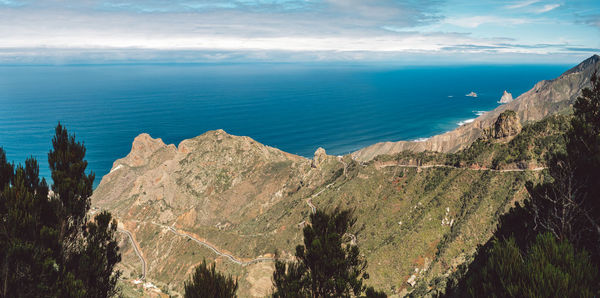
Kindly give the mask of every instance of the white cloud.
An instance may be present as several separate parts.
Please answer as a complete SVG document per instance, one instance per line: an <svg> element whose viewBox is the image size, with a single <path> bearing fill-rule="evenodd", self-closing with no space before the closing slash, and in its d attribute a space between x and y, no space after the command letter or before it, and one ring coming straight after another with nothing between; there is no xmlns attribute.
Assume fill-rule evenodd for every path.
<svg viewBox="0 0 600 298"><path fill-rule="evenodd" d="M526 18L507 18L496 16L472 16L470 17L460 17L448 18L444 20L445 23L465 28L476 28L482 25L488 24L499 25L517 25L529 23L532 21Z"/></svg>
<svg viewBox="0 0 600 298"><path fill-rule="evenodd" d="M560 4L548 4L538 8L537 8L532 11L538 14L539 14L543 13L548 12L557 8L561 6Z"/></svg>
<svg viewBox="0 0 600 298"><path fill-rule="evenodd" d="M529 1L525 1L514 3L515 4L506 5L505 8L510 9L516 9L526 7L536 3L540 2L540 0L527 0Z"/></svg>
<svg viewBox="0 0 600 298"><path fill-rule="evenodd" d="M317 60L338 59L377 59L400 55L424 54L439 55L451 53L507 53L542 54L563 50L556 47L527 47L506 45L507 41L489 32L508 31L497 27L516 27L541 20L530 17L503 17L492 15L468 15L469 10L461 11L464 16L450 15L443 19L437 14L438 1L346 0L305 1L301 0L171 0L167 2L160 0L81 0L67 4L62 0L39 0L22 7L0 7L0 62L21 56L43 57L47 55L87 57L107 60L109 56L136 59L140 57L165 59L169 56L202 60L271 59L306 59L310 57ZM541 6L535 0L510 5L527 10ZM555 9L546 5L539 9ZM501 8L503 4L496 3L494 7ZM518 36L508 36L520 42Z"/></svg>

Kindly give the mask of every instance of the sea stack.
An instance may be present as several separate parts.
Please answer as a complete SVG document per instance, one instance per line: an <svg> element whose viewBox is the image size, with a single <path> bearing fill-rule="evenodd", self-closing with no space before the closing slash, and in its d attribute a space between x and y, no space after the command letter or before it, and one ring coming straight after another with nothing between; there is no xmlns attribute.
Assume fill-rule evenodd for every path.
<svg viewBox="0 0 600 298"><path fill-rule="evenodd" d="M504 104L513 101L513 98L511 93L509 93L505 90L499 102L500 103Z"/></svg>

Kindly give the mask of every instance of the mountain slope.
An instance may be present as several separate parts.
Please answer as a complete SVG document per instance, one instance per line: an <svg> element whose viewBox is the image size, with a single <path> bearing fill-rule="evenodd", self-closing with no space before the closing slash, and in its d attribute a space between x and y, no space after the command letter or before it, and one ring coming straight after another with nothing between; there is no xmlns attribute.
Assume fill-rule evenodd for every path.
<svg viewBox="0 0 600 298"><path fill-rule="evenodd" d="M110 173L103 177L91 200L95 207L108 210L116 216L122 229L131 233L133 241L124 237L121 242L124 254L122 265L126 288L141 272L140 257L147 265L146 278L171 294L180 294L185 280L195 265L205 259L217 262L217 269L239 277L240 297L263 297L271 290L272 259L275 252L287 259L302 240L302 229L313 207L330 208L337 206L354 209L357 220L356 240L369 264L368 271L372 277L367 281L390 294L424 293L444 288L445 278L471 257L478 245L486 242L493 233L498 218L515 202L526 198L525 182L545 179L544 161L548 153L563 149L561 134L568 128L568 116L551 116L537 122L532 122L543 114L562 111L579 91L574 91L575 86L585 86L591 71L590 65L598 67L598 56L553 81L542 82L509 105L520 111L508 112L505 104L478 121L477 130L460 128L457 133L470 140L470 145L456 145L455 153L433 152L403 152L377 156L366 161L352 159L351 155L340 157L329 156L320 148L311 161L258 143L247 137L232 136L221 130L209 132L174 146L144 134L137 137L128 156L115 162ZM562 97L571 94L568 100ZM523 105L531 107L529 112Z"/></svg>
<svg viewBox="0 0 600 298"><path fill-rule="evenodd" d="M502 111L511 110L515 111L523 123L540 120L545 116L565 110L572 105L582 89L589 86L591 74L600 69L600 56L594 55L561 75L556 79L538 82L533 88L512 101L502 105L491 111L484 114L473 121L454 130L431 138L421 142L410 141L388 142L378 143L356 151L352 155L356 160L366 161L382 154L392 154L407 150L418 152L423 151L454 152L465 148L482 135L484 129L491 126Z"/></svg>
<svg viewBox="0 0 600 298"><path fill-rule="evenodd" d="M546 143L555 142L562 126L553 124L554 120L548 124L524 126L522 133L510 141L503 139L487 139L473 152L467 151L462 155L435 153L404 153L391 156L382 156L363 164L346 157L342 159L325 155L320 149L312 162L256 143L247 138L228 135L221 131L209 132L190 141L185 141L176 148L144 135L136 139L129 156L114 163L113 172L105 177L94 194L93 205L114 212L124 229L132 233L148 265L146 278L173 294L179 292L186 277L203 258L217 261L218 269L239 277L241 297L267 295L270 289L271 257L276 250L286 258L302 240L302 227L313 206L324 208L335 206L355 209L358 220L357 241L369 263L370 282L392 295L414 290L413 284L427 284L450 273L474 252L477 245L486 242L493 232L496 219L515 201L521 200L526 196L525 181L542 179L543 171L536 167L543 158L538 154L524 155L528 160L511 160L495 171L491 161L498 152L510 151L522 144L533 152L541 152ZM129 243L124 239L124 260L121 268L126 271L125 278L132 279L140 274L140 261ZM457 165L455 159L468 160L467 156L474 156L469 164ZM240 173L227 176L220 170L230 168ZM520 169L519 164L532 164L531 169Z"/></svg>

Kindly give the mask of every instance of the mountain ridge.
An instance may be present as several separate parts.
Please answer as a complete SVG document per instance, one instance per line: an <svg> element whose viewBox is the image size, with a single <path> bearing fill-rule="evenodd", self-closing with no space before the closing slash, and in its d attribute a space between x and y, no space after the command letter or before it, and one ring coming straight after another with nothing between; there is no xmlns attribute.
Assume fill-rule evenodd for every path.
<svg viewBox="0 0 600 298"><path fill-rule="evenodd" d="M368 161L381 154L392 154L407 150L415 152L427 151L446 152L455 152L468 146L483 134L484 129L492 125L495 120L503 111L514 110L522 123L539 120L548 115L570 107L579 94L581 89L589 86L589 79L594 71L600 70L600 56L594 55L567 71L557 78L550 80L544 80L535 84L533 88L508 103L499 106L493 110L485 113L477 118L473 122L465 124L451 131L430 138L424 141L405 141L376 143L351 153L352 157L361 161Z"/></svg>

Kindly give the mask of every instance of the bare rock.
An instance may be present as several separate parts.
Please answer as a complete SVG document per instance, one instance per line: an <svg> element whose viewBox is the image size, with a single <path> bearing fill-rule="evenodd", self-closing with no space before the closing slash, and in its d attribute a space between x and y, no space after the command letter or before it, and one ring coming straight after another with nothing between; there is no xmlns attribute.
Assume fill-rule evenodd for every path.
<svg viewBox="0 0 600 298"><path fill-rule="evenodd" d="M160 138L154 139L148 134L142 133L134 139L130 153L124 158L120 162L128 165L132 167L138 167L147 164L148 160L154 153L163 148L167 148L164 142ZM175 146L170 146L171 150L173 150Z"/></svg>
<svg viewBox="0 0 600 298"><path fill-rule="evenodd" d="M311 165L314 168L318 168L327 158L326 150L320 147L315 151L314 156Z"/></svg>
<svg viewBox="0 0 600 298"><path fill-rule="evenodd" d="M522 128L521 124L517 115L513 110L507 110L499 115L493 127L487 130L485 134L489 137L496 139L502 139L514 136L520 132Z"/></svg>
<svg viewBox="0 0 600 298"><path fill-rule="evenodd" d="M509 93L505 90L499 102L503 104L508 103L513 101L513 98L511 93Z"/></svg>

